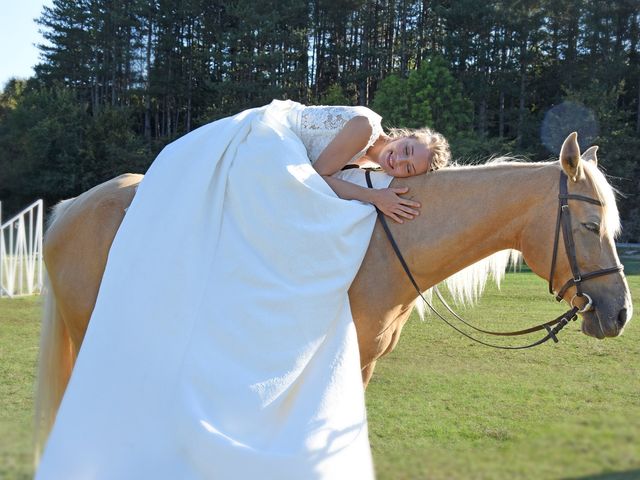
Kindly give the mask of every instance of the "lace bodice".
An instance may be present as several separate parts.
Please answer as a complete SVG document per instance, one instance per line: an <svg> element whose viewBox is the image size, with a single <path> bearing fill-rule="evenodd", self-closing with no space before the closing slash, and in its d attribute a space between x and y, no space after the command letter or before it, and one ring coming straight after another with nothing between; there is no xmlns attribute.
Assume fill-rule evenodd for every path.
<svg viewBox="0 0 640 480"><path fill-rule="evenodd" d="M372 130L369 140L362 150L352 158L350 162L354 162L361 157L383 132L381 124L381 117L370 109L360 106L353 107L347 106L305 106L301 105L295 111L291 124L293 131L302 141L312 163L316 161L322 152L349 120L357 116L364 116L369 119Z"/></svg>

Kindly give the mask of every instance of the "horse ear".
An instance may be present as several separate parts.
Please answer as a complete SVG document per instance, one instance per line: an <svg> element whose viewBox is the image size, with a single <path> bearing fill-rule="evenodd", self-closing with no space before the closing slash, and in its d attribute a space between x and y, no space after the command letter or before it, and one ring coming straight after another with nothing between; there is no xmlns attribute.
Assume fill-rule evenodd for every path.
<svg viewBox="0 0 640 480"><path fill-rule="evenodd" d="M599 147L597 146L593 146L589 148L581 155L583 161L590 161L594 162L594 165L597 165L597 157L596 153Z"/></svg>
<svg viewBox="0 0 640 480"><path fill-rule="evenodd" d="M569 178L576 182L581 172L580 159L580 151L577 139L577 132L572 132L565 140L563 143L560 154L560 161L563 169Z"/></svg>

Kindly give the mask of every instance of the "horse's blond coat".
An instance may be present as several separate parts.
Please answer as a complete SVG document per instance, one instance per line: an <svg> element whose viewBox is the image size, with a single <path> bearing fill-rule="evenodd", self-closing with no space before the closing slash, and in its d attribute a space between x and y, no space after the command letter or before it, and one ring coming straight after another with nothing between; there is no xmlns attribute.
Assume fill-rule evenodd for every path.
<svg viewBox="0 0 640 480"><path fill-rule="evenodd" d="M529 164L504 162L483 166L445 169L432 174L394 181L409 187L409 195L423 205L421 216L405 225L392 225L393 232L420 285L426 289L494 253L506 249L521 250L527 263L535 273L547 279L554 230L559 172L561 168L574 180L569 187L572 192L602 198L606 208L587 204L575 205L574 223L578 260L588 271L618 263L612 235L620 225L611 188L594 166L584 165L576 144L563 149L560 163ZM101 185L58 207L45 239L44 253L51 285L41 339L41 353L36 406L37 444L41 448L48 434L91 315L111 244L119 225L141 179L141 175L124 175ZM363 264L349 291L353 317L357 328L364 384L369 381L378 358L392 350L415 303L416 294L393 253L382 230L376 226ZM585 288L597 303L597 311L584 313L583 332L600 338L619 335L622 329L618 321L621 310L627 310L626 319L631 317L630 295L623 274L595 279ZM486 268L483 275L468 276L473 280L454 290L463 298L471 299L486 278ZM553 284L561 284L569 278L570 272L562 248ZM602 226L600 236L580 227L582 222L596 222ZM576 141L570 136L565 143Z"/></svg>

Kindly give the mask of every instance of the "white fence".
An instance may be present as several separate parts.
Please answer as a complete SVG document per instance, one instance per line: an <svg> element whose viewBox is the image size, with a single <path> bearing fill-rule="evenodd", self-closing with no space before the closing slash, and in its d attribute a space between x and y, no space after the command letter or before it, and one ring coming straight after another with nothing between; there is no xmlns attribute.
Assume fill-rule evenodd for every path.
<svg viewBox="0 0 640 480"><path fill-rule="evenodd" d="M42 246L43 230L43 200L38 200L6 222L2 222L0 209L0 297L6 296L10 297L36 294L41 292L43 281Z"/></svg>

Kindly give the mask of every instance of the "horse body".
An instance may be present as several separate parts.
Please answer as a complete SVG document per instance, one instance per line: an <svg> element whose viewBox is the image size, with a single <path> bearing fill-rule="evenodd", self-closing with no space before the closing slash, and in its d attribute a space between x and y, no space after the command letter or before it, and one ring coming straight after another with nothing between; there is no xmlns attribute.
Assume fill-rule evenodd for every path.
<svg viewBox="0 0 640 480"><path fill-rule="evenodd" d="M528 265L540 276L548 278L557 206L558 177L562 168L572 180L571 192L592 196L604 187L595 166L585 165L574 138L565 140L560 163L528 164L509 163L444 169L431 174L393 181L409 187L410 196L423 205L420 216L404 225L393 224L391 228L419 285L426 290L467 266L499 250L514 249L521 251ZM42 443L48 433L90 318L112 241L142 177L138 175L124 175L103 184L60 206L46 236L44 253L52 289L57 303L56 315L44 323L41 344L41 358L51 359L40 363L37 415ZM416 300L416 293L395 256L379 223L375 229L362 265L349 291L352 312L357 331L365 386L371 377L376 360L393 349ZM585 289L595 300L596 310L583 313L583 332L599 338L619 335L625 322L631 317L631 299L624 275L620 273L590 280ZM618 264L611 229L604 228L597 234L580 227L586 223L604 224L603 207L587 204L574 207L574 232L580 265L586 272ZM558 265L552 282L561 286L572 274L561 245ZM565 295L565 300L571 301L572 287ZM607 184L609 205L614 199ZM46 322L58 327L47 330ZM615 204L604 208L615 209Z"/></svg>

